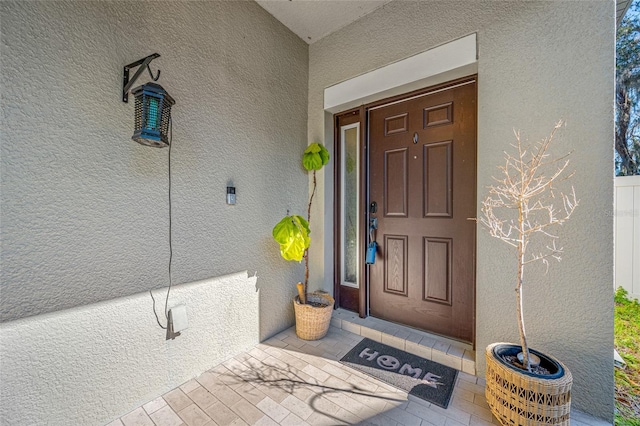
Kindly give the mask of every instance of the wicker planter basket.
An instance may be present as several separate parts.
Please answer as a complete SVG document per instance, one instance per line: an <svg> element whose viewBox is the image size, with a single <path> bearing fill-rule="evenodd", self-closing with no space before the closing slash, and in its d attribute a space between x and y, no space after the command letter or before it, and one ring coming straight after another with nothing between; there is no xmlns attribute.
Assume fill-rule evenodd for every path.
<svg viewBox="0 0 640 426"><path fill-rule="evenodd" d="M306 301L320 303L326 306L322 307L315 307L308 304L300 304L298 296L294 300L294 307L296 322L296 333L299 338L305 340L319 340L327 334L330 324L331 317L334 305L334 300L330 295L323 293L308 293Z"/></svg>
<svg viewBox="0 0 640 426"><path fill-rule="evenodd" d="M520 351L520 346L506 343L495 343L486 347L486 385L485 394L487 402L496 418L504 425L569 425L571 396L572 375L562 363L544 354L530 350L542 359L543 366L547 363L558 367L558 373L548 376L532 375L505 363L497 357L496 352L506 347L517 347L516 353Z"/></svg>

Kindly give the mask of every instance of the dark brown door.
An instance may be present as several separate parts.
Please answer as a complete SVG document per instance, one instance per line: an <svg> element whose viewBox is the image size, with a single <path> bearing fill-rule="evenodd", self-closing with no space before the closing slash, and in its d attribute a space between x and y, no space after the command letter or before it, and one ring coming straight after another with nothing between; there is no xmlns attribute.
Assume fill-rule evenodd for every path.
<svg viewBox="0 0 640 426"><path fill-rule="evenodd" d="M370 267L370 313L374 316L470 342L474 339L475 278L475 222L467 219L475 217L476 207L476 82L471 81L450 88L370 110L369 114L370 184L370 202L376 202L378 223L377 239L379 247L375 264Z"/></svg>

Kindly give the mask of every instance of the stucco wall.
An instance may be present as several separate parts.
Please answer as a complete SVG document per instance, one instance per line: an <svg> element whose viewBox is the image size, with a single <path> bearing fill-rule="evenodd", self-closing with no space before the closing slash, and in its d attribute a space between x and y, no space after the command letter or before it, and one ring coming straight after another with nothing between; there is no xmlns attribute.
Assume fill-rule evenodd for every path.
<svg viewBox="0 0 640 426"><path fill-rule="evenodd" d="M246 272L174 287L170 295L175 304L185 304L190 326L174 340L165 340L165 332L157 326L155 317L149 313L151 305L148 293L144 293L8 322L0 323L0 357L2 361L0 372L0 422L4 425L103 425L154 399L241 351L249 349L258 342L259 334L257 279ZM155 291L156 299L162 299L166 291Z"/></svg>
<svg viewBox="0 0 640 426"><path fill-rule="evenodd" d="M0 2L2 115L1 142L1 229L0 308L2 360L1 412L2 424L102 424L153 398L293 323L291 300L304 269L299 264L284 262L271 238L271 229L288 210L305 211L308 178L299 161L307 143L308 46L254 2L4 2ZM162 54L150 66L163 72L158 82L177 100L173 111L172 186L173 216L173 291L168 305L186 303L190 326L181 337L165 343L165 333L156 324L148 289L162 289L168 285L168 150L145 147L132 141L134 104L121 102L122 67L154 52ZM226 186L231 180L237 189L237 206L225 205ZM164 291L155 291L159 313L164 310ZM136 85L150 80L146 71Z"/></svg>
<svg viewBox="0 0 640 426"><path fill-rule="evenodd" d="M122 66L155 52L162 54L150 66L163 72L158 82L177 100L173 110L172 188L173 208L173 280L179 284L245 270L258 273L261 337L266 337L293 323L291 300L302 272L301 265L282 261L270 230L288 210L304 212L308 179L299 162L306 144L308 64L308 46L254 2L2 2L2 132L1 195L2 219L1 320L6 321L142 292L168 285L168 150L145 147L132 141L134 104L121 102ZM225 205L226 185L230 180L237 188L237 206ZM150 80L145 71L135 86Z"/></svg>
<svg viewBox="0 0 640 426"><path fill-rule="evenodd" d="M427 2L397 1L388 4L353 24L311 45L309 53L309 139L323 140L332 147L331 116L323 111L323 90L329 86L474 32L478 33L478 197L480 201L513 136L514 126L533 141L545 136L560 117L569 123L559 136L554 152L563 153L573 149L572 163L577 171L573 182L581 204L574 217L561 231L565 250L562 263L552 265L548 275L536 274L533 267L529 272L531 288L525 290L525 313L530 344L536 348L557 356L569 366L574 378L573 407L612 421L613 403L613 314L611 285L613 278L612 218L607 213L611 209L613 197L612 150L615 4L611 1L579 2ZM476 360L480 375L484 374L484 348L493 341L517 341L514 293L515 270L514 256L508 247L479 229L477 243L477 281ZM332 216L327 214L324 223L312 224L312 233L326 235L323 250L312 252L314 269L325 271L324 279L317 273L312 286L332 288L331 242ZM323 175L317 212L332 210L331 169Z"/></svg>

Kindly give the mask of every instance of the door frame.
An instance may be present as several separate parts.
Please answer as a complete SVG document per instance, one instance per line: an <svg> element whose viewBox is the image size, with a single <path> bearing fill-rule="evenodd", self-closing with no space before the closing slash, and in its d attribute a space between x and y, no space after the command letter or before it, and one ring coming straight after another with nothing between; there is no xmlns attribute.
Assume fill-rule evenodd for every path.
<svg viewBox="0 0 640 426"><path fill-rule="evenodd" d="M357 311L362 319L368 315L368 308L367 269L364 263L365 255L365 246L362 242L366 232L366 216L367 212L365 208L367 196L368 180L368 158L366 148L366 128L364 120L365 108L361 106L335 114L333 118L334 138L334 224L340 224L334 227L334 297L336 302L335 307L339 307L345 304L350 309L357 307ZM360 238L358 250L358 272L360 280L358 289L341 286L342 270L341 272L342 262L341 239L342 233L341 206L342 202L341 183L341 149L340 145L341 129L340 120L349 118L358 115L357 122L360 126L359 139L359 162L358 175L359 179L358 196L358 203L360 214L358 218L358 231Z"/></svg>
<svg viewBox="0 0 640 426"><path fill-rule="evenodd" d="M358 199L361 214L358 219L358 227L360 238L358 251L360 280L358 291L358 313L361 318L369 317L369 272L364 260L368 235L367 226L369 218L369 114L371 110L419 97L426 96L439 92L478 81L478 74L474 74L449 81L443 83L375 101L364 105L334 114L333 118L334 136L334 276L334 295L337 307L341 306L341 264L341 229L342 225L340 216L341 204L340 184L341 180L340 131L339 119L359 114L360 132L360 151L359 176L360 180ZM475 344L476 318L473 314L473 344ZM476 281L477 265L474 258L474 293ZM474 241L476 251L478 244ZM476 112L478 107L476 102Z"/></svg>

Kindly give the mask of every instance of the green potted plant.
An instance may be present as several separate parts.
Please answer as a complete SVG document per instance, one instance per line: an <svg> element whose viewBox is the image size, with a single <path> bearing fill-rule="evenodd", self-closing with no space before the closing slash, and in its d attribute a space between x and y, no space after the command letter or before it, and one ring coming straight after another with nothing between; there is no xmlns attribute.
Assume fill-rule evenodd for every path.
<svg viewBox="0 0 640 426"><path fill-rule="evenodd" d="M304 281L297 284L298 295L294 299L294 307L296 322L296 333L299 338L306 340L316 340L325 336L329 328L334 302L333 298L325 293L308 293L309 264L308 251L311 241L309 224L312 204L317 185L316 172L328 163L330 156L326 148L321 143L311 143L304 152L302 162L304 169L312 172L313 182L313 189L308 203L307 218L297 215L288 215L275 225L272 232L273 238L280 246L281 256L286 260L299 262L304 260L305 270Z"/></svg>
<svg viewBox="0 0 640 426"><path fill-rule="evenodd" d="M504 424L536 424L569 425L572 377L568 369L559 361L550 356L529 348L523 316L523 289L525 285L525 269L530 263L541 262L548 268L550 259L560 260L563 249L558 244L558 236L554 230L570 218L578 204L573 186L566 194L559 189L574 173L567 173L568 155L552 159L548 151L557 130L562 126L562 122L558 122L548 137L531 146L523 147L519 132L515 133L517 143L513 145L515 154L505 153L505 164L499 167L501 178L495 178L496 184L489 187L489 193L482 203L482 216L479 222L489 231L490 235L510 245L516 252L516 277L515 281L517 316L520 344L496 343L489 345L485 352L487 363L485 396L493 414ZM527 276L526 287L531 284L532 278Z"/></svg>

